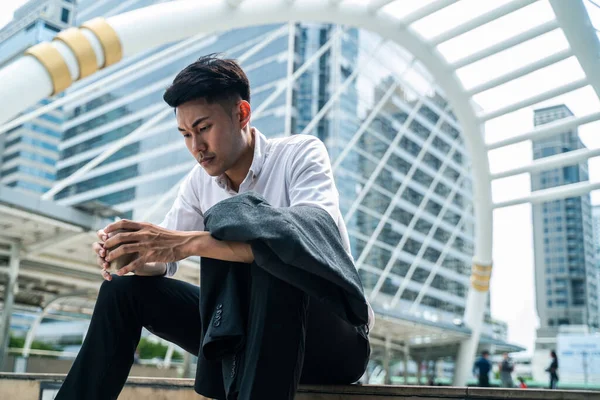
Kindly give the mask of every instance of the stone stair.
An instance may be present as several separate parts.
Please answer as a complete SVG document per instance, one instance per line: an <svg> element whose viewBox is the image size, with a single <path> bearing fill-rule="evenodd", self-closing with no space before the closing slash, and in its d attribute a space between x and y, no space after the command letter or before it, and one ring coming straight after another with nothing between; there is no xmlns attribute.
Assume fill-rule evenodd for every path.
<svg viewBox="0 0 600 400"><path fill-rule="evenodd" d="M356 385L330 386L326 385L302 385L296 397L297 400L409 400L425 399L432 400L450 399L467 400L504 400L508 399L527 400L600 400L600 392L582 391L541 390L456 387L400 386ZM192 379L130 377L118 400L139 400L145 398L155 400L201 400L205 399L194 392ZM21 400L39 399L44 400L53 399L53 392L61 385L64 375L46 374L28 374L0 373L0 399Z"/></svg>

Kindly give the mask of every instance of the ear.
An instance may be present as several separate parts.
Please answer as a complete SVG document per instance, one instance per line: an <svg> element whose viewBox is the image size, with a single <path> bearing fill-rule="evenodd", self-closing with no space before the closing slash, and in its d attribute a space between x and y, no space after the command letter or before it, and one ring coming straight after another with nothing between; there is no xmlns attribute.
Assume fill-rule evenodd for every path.
<svg viewBox="0 0 600 400"><path fill-rule="evenodd" d="M246 101L245 100L241 100L238 105L239 115L238 113L239 117L240 128L243 129L250 123L251 115L251 108L250 104Z"/></svg>

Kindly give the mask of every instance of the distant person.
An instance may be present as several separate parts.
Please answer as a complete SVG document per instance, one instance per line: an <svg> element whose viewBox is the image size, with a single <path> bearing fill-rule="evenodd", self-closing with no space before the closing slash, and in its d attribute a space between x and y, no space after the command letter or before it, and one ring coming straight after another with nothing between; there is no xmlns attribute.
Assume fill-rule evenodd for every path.
<svg viewBox="0 0 600 400"><path fill-rule="evenodd" d="M552 360L550 365L546 370L546 372L548 372L550 376L550 382L549 389L556 389L558 381L559 381L558 372L559 365L558 363L558 359L555 351L551 351L550 355L551 355Z"/></svg>
<svg viewBox="0 0 600 400"><path fill-rule="evenodd" d="M519 388L524 389L528 388L527 387L527 386L523 378L521 377L516 378L518 379L519 383Z"/></svg>
<svg viewBox="0 0 600 400"><path fill-rule="evenodd" d="M489 353L486 349L481 353L481 357L475 362L473 370L474 375L478 378L478 386L483 387L490 387L489 378L489 374L492 368L492 364L489 360Z"/></svg>
<svg viewBox="0 0 600 400"><path fill-rule="evenodd" d="M512 374L514 367L512 360L509 358L509 354L505 352L503 355L503 359L499 366L500 376L502 387L509 388L514 387L514 383L512 378Z"/></svg>

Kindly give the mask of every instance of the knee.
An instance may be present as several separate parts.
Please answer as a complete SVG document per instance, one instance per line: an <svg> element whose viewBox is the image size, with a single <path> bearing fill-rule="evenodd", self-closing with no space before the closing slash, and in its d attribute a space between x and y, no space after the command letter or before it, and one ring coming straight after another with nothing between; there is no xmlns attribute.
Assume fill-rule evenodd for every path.
<svg viewBox="0 0 600 400"><path fill-rule="evenodd" d="M135 276L119 276L113 275L111 281L104 281L100 287L97 302L100 303L110 301L118 300L123 298L124 296L132 293L132 289L134 285L134 280Z"/></svg>
<svg viewBox="0 0 600 400"><path fill-rule="evenodd" d="M117 299L121 300L128 299L134 299L142 297L146 294L150 294L154 292L159 281L163 277L151 277L134 275L122 276L112 275L112 280L103 282L100 288L98 296L98 301L109 299Z"/></svg>

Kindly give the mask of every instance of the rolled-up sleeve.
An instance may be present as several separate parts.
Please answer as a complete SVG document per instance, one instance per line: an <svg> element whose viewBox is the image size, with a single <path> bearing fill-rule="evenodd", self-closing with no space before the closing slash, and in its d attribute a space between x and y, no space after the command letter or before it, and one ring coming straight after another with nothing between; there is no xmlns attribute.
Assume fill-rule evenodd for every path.
<svg viewBox="0 0 600 400"><path fill-rule="evenodd" d="M204 231L204 221L203 214L201 210L197 193L199 176L195 167L183 181L180 187L176 198L171 208L163 220L159 225L167 229L182 231ZM176 273L178 266L178 262L168 262L166 270L166 276L172 276Z"/></svg>

